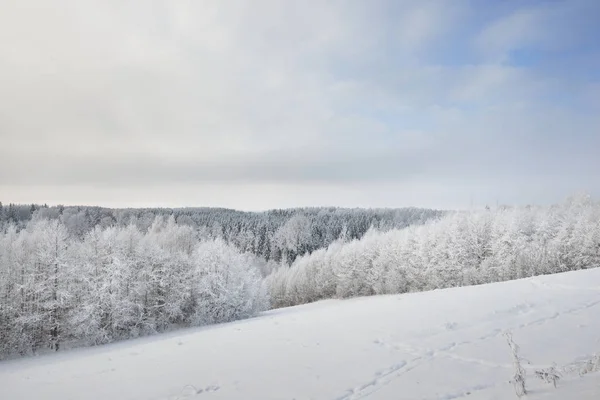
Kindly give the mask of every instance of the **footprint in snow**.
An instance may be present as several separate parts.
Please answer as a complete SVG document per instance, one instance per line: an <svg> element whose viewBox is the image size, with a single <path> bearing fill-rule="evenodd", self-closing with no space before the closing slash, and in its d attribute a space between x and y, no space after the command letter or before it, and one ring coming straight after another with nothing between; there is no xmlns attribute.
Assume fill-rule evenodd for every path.
<svg viewBox="0 0 600 400"><path fill-rule="evenodd" d="M449 322L445 324L444 327L447 330L455 330L458 326L459 325L455 322Z"/></svg>
<svg viewBox="0 0 600 400"><path fill-rule="evenodd" d="M219 390L220 388L220 386L216 385L212 385L207 387L203 390L206 392L214 392Z"/></svg>
<svg viewBox="0 0 600 400"><path fill-rule="evenodd" d="M198 388L193 385L187 385L182 389L180 395L174 400L178 400L188 398L205 393L214 392L218 391L221 387L217 385L211 385L204 388Z"/></svg>

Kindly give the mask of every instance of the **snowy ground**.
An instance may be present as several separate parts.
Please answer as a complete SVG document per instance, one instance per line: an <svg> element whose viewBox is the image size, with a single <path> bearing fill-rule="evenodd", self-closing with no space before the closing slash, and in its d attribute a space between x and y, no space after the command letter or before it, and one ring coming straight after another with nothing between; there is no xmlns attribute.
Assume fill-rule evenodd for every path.
<svg viewBox="0 0 600 400"><path fill-rule="evenodd" d="M185 331L90 349L77 350L60 354L0 363L0 398L4 400L131 399L158 400L203 399L332 399L509 399L515 398L509 379L512 371L510 353L501 332L510 328L525 357L531 361L530 370L556 362L560 367L582 360L600 351L600 268L496 284L412 294L324 302L268 312L255 319L223 325ZM600 374L590 374L580 377L576 373L559 380L558 389L529 377L530 399L600 399Z"/></svg>

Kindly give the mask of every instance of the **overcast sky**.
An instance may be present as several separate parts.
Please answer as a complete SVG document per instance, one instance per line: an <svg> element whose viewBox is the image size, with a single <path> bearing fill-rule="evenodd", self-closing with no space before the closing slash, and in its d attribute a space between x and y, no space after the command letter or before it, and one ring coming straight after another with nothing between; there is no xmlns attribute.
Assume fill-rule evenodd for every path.
<svg viewBox="0 0 600 400"><path fill-rule="evenodd" d="M414 206L455 208L501 203L550 203L582 190L600 197L600 2L596 0L540 1L518 0L262 1L182 1L55 1L3 0L0 6L0 201L125 206L219 206L253 210L281 207L320 205L380 207Z"/></svg>

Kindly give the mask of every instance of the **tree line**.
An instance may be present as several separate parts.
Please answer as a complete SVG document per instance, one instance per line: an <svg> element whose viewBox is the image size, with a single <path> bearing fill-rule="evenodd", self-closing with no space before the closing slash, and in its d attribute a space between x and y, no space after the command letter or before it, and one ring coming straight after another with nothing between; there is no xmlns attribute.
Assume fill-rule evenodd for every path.
<svg viewBox="0 0 600 400"><path fill-rule="evenodd" d="M258 212L247 212L218 208L175 208L115 209L85 206L74 207L38 205L19 205L13 204L3 205L0 201L0 230L11 223L19 230L26 226L29 221L40 219L55 219L62 222L71 236L80 238L96 227L125 227L133 224L144 233L153 223L156 217L173 217L178 225L187 225L195 231L199 239L204 240L220 238L243 252L250 252L268 261L279 263L290 263L299 256L327 246L343 235L350 238L360 238L372 227L383 231L395 228L401 228L414 224L420 224L443 215L443 211L416 208L384 209L303 208Z"/></svg>
<svg viewBox="0 0 600 400"><path fill-rule="evenodd" d="M341 238L327 247L297 259L289 268L280 268L267 278L272 308L312 302L320 299L403 293L502 281L600 266L600 203L585 195L578 195L561 204L545 207L502 208L450 213L440 219L402 229L383 232L372 230L361 239Z"/></svg>

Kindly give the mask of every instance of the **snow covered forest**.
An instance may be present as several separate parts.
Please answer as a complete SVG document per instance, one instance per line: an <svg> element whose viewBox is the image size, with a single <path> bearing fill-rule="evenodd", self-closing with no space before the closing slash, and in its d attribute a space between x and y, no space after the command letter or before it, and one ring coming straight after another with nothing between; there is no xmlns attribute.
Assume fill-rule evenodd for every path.
<svg viewBox="0 0 600 400"><path fill-rule="evenodd" d="M74 345L95 345L162 331L175 326L188 326L230 321L250 316L267 307L265 291L261 289L261 277L250 255L243 254L220 239L199 242L190 227L175 225L173 217L166 221L159 216L147 232L142 233L134 226L124 227L94 228L81 240L71 237L60 220L38 220L29 223L26 229L17 232L14 226L9 226L1 239L1 266L0 295L3 303L0 314L1 354L31 354L43 349L59 350L64 342Z"/></svg>
<svg viewBox="0 0 600 400"><path fill-rule="evenodd" d="M262 279L274 269L301 254L326 246L342 237L361 238L370 227L387 230L424 222L442 214L438 211L418 209L378 210L313 209L277 210L261 213L248 213L223 209L178 209L114 210L95 207L71 207L21 206L13 204L0 208L0 356L33 354L46 349L58 350L66 343L70 346L95 345L159 332L178 327L224 322L247 317L269 307L266 286Z"/></svg>
<svg viewBox="0 0 600 400"><path fill-rule="evenodd" d="M164 208L142 209L114 209L95 207L73 207L38 205L20 205L10 204L3 206L0 201L0 231L4 225L15 224L18 230L26 226L29 221L39 219L56 219L63 223L71 237L82 238L95 227L126 227L133 224L142 232L146 232L158 217L173 217L178 225L187 225L194 229L199 240L204 240L220 238L233 245L243 252L250 252L267 260L291 262L298 256L327 246L339 238L341 234L351 239L360 238L372 227L382 231L422 223L443 215L442 211L415 208L387 209L304 208L259 212L245 212L228 209L210 208L190 208L168 209Z"/></svg>
<svg viewBox="0 0 600 400"><path fill-rule="evenodd" d="M206 209L156 210L114 210L86 207L79 208L4 206L0 243L0 357L30 354L67 347L95 345L182 327L224 322L249 317L265 309L311 302L327 298L410 292L507 280L524 277L600 266L600 202L582 195L550 207L497 208L478 211L444 212L417 209L373 210L303 209L252 213Z"/></svg>
<svg viewBox="0 0 600 400"><path fill-rule="evenodd" d="M500 208L496 210L487 209L481 211L455 212L421 226L414 225L404 229L385 232L370 231L360 240L339 240L328 247L297 259L290 268L281 268L268 277L272 307L280 307L306 303L326 298L392 294L487 283L596 267L600 266L600 203L585 194L570 198L562 204L545 207Z"/></svg>

